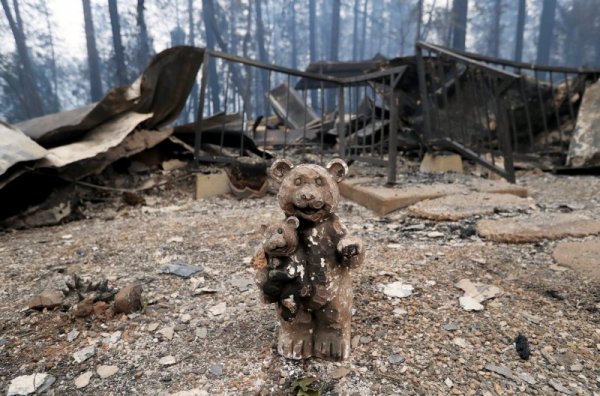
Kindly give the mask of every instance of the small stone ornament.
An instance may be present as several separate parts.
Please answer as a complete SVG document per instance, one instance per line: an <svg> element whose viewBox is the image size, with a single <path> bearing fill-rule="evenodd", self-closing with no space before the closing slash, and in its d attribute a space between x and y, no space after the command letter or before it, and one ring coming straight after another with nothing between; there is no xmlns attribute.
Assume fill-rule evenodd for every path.
<svg viewBox="0 0 600 396"><path fill-rule="evenodd" d="M342 181L348 170L346 163L340 159L334 159L324 167L313 164L294 165L288 160L282 159L274 162L269 170L269 175L281 185L278 195L279 204L286 217L283 221L262 228L263 242L253 260L257 282L265 302L276 304L280 325L278 352L286 358L300 359L316 357L332 360L342 360L348 357L350 352L351 329L352 291L351 270L362 264L365 252L362 241L349 235L335 213L340 197L338 183Z"/></svg>

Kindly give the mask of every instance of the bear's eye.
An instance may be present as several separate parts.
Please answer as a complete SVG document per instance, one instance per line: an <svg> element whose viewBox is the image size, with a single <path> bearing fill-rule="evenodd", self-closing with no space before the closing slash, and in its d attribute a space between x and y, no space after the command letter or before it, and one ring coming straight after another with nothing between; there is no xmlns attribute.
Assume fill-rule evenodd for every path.
<svg viewBox="0 0 600 396"><path fill-rule="evenodd" d="M317 177L315 180L316 185L321 186L323 183L323 179L321 177Z"/></svg>
<svg viewBox="0 0 600 396"><path fill-rule="evenodd" d="M302 179L300 178L296 178L294 182L296 186L300 186L302 183Z"/></svg>
<svg viewBox="0 0 600 396"><path fill-rule="evenodd" d="M283 234L283 230L284 229L280 228L276 231L280 234Z"/></svg>

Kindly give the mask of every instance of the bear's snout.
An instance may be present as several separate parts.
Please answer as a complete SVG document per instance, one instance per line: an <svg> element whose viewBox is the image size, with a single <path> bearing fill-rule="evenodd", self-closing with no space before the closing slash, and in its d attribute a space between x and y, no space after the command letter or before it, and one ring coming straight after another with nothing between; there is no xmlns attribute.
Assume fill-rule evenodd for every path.
<svg viewBox="0 0 600 396"><path fill-rule="evenodd" d="M268 240L267 247L270 250L275 250L280 248L284 248L288 245L287 244L284 237L280 236L273 236Z"/></svg>

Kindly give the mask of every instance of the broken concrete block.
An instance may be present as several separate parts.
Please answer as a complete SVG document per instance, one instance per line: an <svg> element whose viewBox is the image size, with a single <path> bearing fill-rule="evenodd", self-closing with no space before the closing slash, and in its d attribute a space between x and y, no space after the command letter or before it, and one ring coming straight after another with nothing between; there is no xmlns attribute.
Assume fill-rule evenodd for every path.
<svg viewBox="0 0 600 396"><path fill-rule="evenodd" d="M566 162L567 166L577 167L590 166L596 166L600 165L600 81L586 88L578 114L574 132L570 144Z"/></svg>
<svg viewBox="0 0 600 396"><path fill-rule="evenodd" d="M493 214L497 211L510 212L529 209L530 204L529 200L509 194L477 193L468 193L470 194L449 195L434 199L419 202L409 207L409 211L412 216L440 221L454 221L469 217L476 215Z"/></svg>
<svg viewBox="0 0 600 396"><path fill-rule="evenodd" d="M600 281L600 239L575 242L562 242L558 244L554 250L553 255L555 260L559 265L569 267L584 277L590 278L595 280Z"/></svg>
<svg viewBox="0 0 600 396"><path fill-rule="evenodd" d="M546 239L558 239L570 236L573 237L580 237L600 234L600 220L592 219L582 214L570 213L538 213L532 216L524 216L494 220L482 220L476 223L476 227L478 234L487 239L499 242L516 243L523 243L534 242Z"/></svg>
<svg viewBox="0 0 600 396"><path fill-rule="evenodd" d="M196 199L201 199L211 197L213 196L226 194L230 192L229 179L225 172L221 172L212 174L204 175L196 175Z"/></svg>
<svg viewBox="0 0 600 396"><path fill-rule="evenodd" d="M457 154L438 154L426 153L420 165L420 172L425 173L441 173L450 172L463 173L463 165L461 156Z"/></svg>
<svg viewBox="0 0 600 396"><path fill-rule="evenodd" d="M34 309L38 310L47 309L51 309L55 308L59 306L63 303L64 296L60 291L54 290L44 290L43 292L35 296L29 301L28 305L29 309Z"/></svg>

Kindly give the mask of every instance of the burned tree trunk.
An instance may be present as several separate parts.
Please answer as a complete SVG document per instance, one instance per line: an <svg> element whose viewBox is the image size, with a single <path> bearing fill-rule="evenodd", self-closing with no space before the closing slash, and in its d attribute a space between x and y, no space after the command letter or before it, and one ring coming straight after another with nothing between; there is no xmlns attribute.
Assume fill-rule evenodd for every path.
<svg viewBox="0 0 600 396"><path fill-rule="evenodd" d="M87 45L88 65L89 70L90 90L91 100L95 102L101 99L102 95L102 88L100 72L100 62L95 39L95 32L93 22L90 0L82 0L83 6L86 41Z"/></svg>
<svg viewBox="0 0 600 396"><path fill-rule="evenodd" d="M265 33L262 15L262 0L255 0L256 24L256 35L258 50L259 59L261 62L268 63L268 57L265 44ZM264 99L264 95L269 91L269 76L268 71L264 70L260 72L261 78L261 84L263 92L260 96L261 101L264 105L264 114L268 114L268 102Z"/></svg>
<svg viewBox="0 0 600 396"><path fill-rule="evenodd" d="M353 11L354 9L353 22L353 34L352 55L352 60L357 60L358 56L358 20L360 0L355 0Z"/></svg>
<svg viewBox="0 0 600 396"><path fill-rule="evenodd" d="M121 37L119 15L116 0L108 0L110 18L113 40L113 44L115 60L117 85L121 86L126 84L127 82L124 52Z"/></svg>
<svg viewBox="0 0 600 396"><path fill-rule="evenodd" d="M18 55L21 65L19 76L24 92L23 97L28 99L22 101L28 117L34 117L44 115L43 104L36 86L35 78L32 64L26 44L26 40L22 24L18 8L15 8L15 17L14 19L7 0L1 0L2 5L15 41Z"/></svg>
<svg viewBox="0 0 600 396"><path fill-rule="evenodd" d="M366 40L367 20L367 16L368 0L365 0L363 11L362 32L361 43L360 60L364 60L365 59L366 51Z"/></svg>
<svg viewBox="0 0 600 396"><path fill-rule="evenodd" d="M501 30L501 24L500 24L502 8L501 0L494 0L494 16L490 39L490 54L494 57L499 57L499 53Z"/></svg>
<svg viewBox="0 0 600 396"><path fill-rule="evenodd" d="M292 3L291 8L290 22L291 26L291 39L292 43L291 54L291 62L290 64L292 69L297 69L297 28L296 15L296 11L294 3Z"/></svg>
<svg viewBox="0 0 600 396"><path fill-rule="evenodd" d="M550 51L552 44L555 20L556 0L544 0L541 18L538 42L538 48L536 62L537 64L548 65L550 62Z"/></svg>
<svg viewBox="0 0 600 396"><path fill-rule="evenodd" d="M421 38L421 28L423 13L423 0L418 0L417 9L417 19L416 30L415 41L419 41Z"/></svg>
<svg viewBox="0 0 600 396"><path fill-rule="evenodd" d="M451 23L452 29L452 48L463 51L465 50L466 33L466 29L468 8L468 0L454 0L453 2Z"/></svg>
<svg viewBox="0 0 600 396"><path fill-rule="evenodd" d="M144 0L137 0L137 23L139 31L138 41L139 39L138 48L138 65L140 73L144 69L149 60L150 54L150 43L147 28L145 21L144 10Z"/></svg>
<svg viewBox="0 0 600 396"><path fill-rule="evenodd" d="M202 11L206 34L206 44L208 49L215 49L215 41L216 43L215 34L216 25L215 16L215 12L213 0L202 0ZM217 76L216 64L214 62L210 62L209 67L209 74L210 94L213 110L215 113L219 108L220 110L219 87Z"/></svg>
<svg viewBox="0 0 600 396"><path fill-rule="evenodd" d="M316 37L316 28L317 30L316 21L316 0L309 0L309 51L310 63L314 63L317 59ZM311 103L314 108L318 102L318 96L316 90L311 90Z"/></svg>
<svg viewBox="0 0 600 396"><path fill-rule="evenodd" d="M60 111L60 101L58 97L58 80L56 62L56 57L55 53L53 35L52 26L50 22L50 17L46 2L42 2L42 11L44 15L46 22L48 33L49 43L50 47L51 65L52 89L52 103L50 111L55 112Z"/></svg>
<svg viewBox="0 0 600 396"><path fill-rule="evenodd" d="M524 31L526 12L526 0L519 0L518 13L516 30L515 43L515 47L514 60L518 62L522 61L523 43Z"/></svg>
<svg viewBox="0 0 600 396"><path fill-rule="evenodd" d="M193 14L193 0L188 0L188 27L189 32L188 41L190 46L195 46L195 30ZM199 95L197 82L195 82L192 89L191 93L190 110L187 112L192 115L193 119L197 119L198 109L198 95Z"/></svg>
<svg viewBox="0 0 600 396"><path fill-rule="evenodd" d="M339 52L339 43L340 21L340 0L333 0L332 9L331 32L330 45L329 56L329 60L334 61L338 60ZM329 89L327 96L327 109L331 111L335 108L336 104L336 100L337 92L333 89Z"/></svg>

